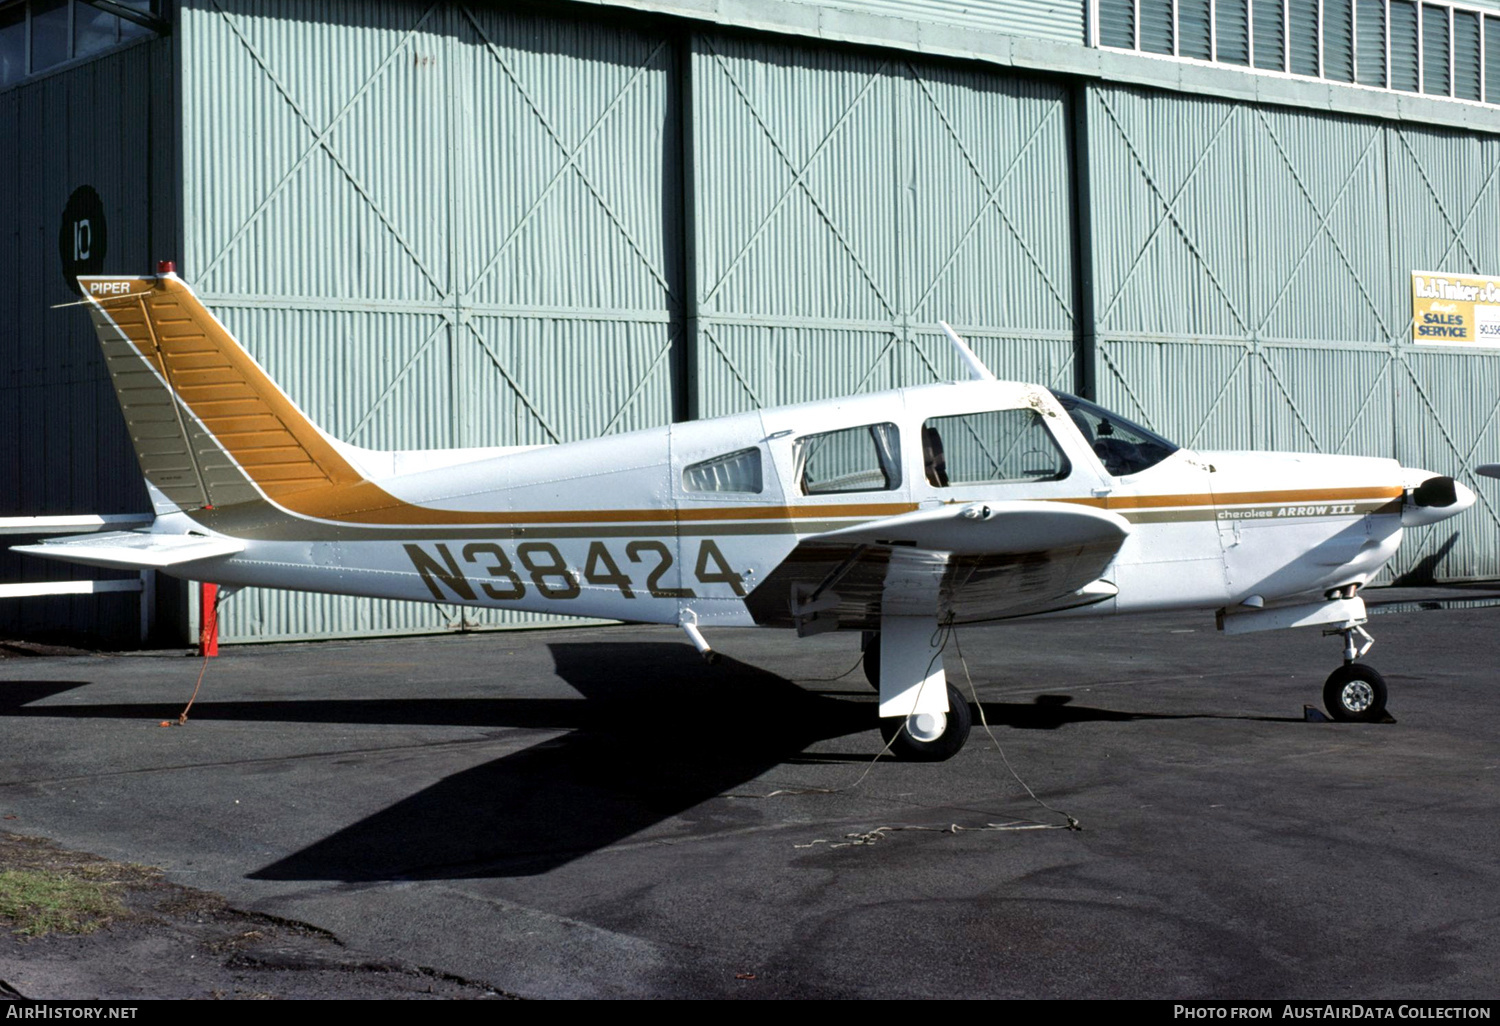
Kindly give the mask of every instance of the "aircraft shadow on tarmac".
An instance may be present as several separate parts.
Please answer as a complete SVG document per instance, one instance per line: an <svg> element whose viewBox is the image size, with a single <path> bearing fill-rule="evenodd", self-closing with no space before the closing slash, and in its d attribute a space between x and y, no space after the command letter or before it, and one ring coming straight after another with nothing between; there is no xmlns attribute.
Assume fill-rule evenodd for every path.
<svg viewBox="0 0 1500 1026"><path fill-rule="evenodd" d="M562 643L550 645L558 674L582 694L583 699L366 699L200 702L193 707L194 720L473 726L568 730L563 735L455 774L250 875L253 879L365 881L524 876L543 873L677 815L706 834L760 821L753 803L705 803L780 765L829 761L864 762L876 753L873 692L816 693L777 675L725 657L707 667L688 646L664 643ZM85 685L78 681L0 681L0 717L174 719L181 706L148 703L32 706L32 702ZM1030 703L984 702L984 714L993 727L1050 730L1078 722L1205 718L1200 715L1121 712L1071 705L1068 695L1042 695ZM869 731L871 750L853 755L802 755L816 742Z"/></svg>

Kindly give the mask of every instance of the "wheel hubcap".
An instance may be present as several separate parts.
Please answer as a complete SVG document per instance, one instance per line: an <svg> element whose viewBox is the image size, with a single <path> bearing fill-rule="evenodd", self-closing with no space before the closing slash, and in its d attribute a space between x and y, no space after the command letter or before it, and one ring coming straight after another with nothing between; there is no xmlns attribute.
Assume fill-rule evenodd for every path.
<svg viewBox="0 0 1500 1026"><path fill-rule="evenodd" d="M941 737L946 727L946 713L918 713L908 717L906 723L906 728L910 736L915 740L921 742L929 742L934 741Z"/></svg>
<svg viewBox="0 0 1500 1026"><path fill-rule="evenodd" d="M1374 690L1367 682L1356 680L1345 685L1341 694L1341 699L1344 706L1352 712L1362 712L1370 708L1374 700Z"/></svg>

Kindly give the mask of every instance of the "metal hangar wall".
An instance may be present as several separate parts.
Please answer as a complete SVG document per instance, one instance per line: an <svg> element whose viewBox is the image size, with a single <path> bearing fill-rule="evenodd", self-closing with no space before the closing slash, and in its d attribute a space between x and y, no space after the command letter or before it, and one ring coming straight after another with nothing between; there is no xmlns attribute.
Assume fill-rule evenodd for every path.
<svg viewBox="0 0 1500 1026"><path fill-rule="evenodd" d="M0 303L16 303L1 412L17 430L0 454L13 513L94 512L144 501L85 317L66 307L55 222L75 186L92 183L110 214L112 270L168 257L297 401L336 436L378 449L545 443L800 400L940 379L957 372L935 322L955 323L998 374L1088 392L1189 446L1380 454L1463 475L1482 500L1463 520L1412 533L1394 572L1428 580L1500 576L1500 490L1467 469L1500 453L1500 353L1412 346L1409 272L1500 273L1500 107L1468 97L1464 67L1500 66L1483 8L1446 6L1445 52L1429 27L1414 89L1403 90L1395 59L1372 82L1372 17L1351 4L1347 79L1335 0L1312 23L1316 67L1299 71L1308 25L1294 16L1236 56L1232 23L1214 24L1197 57L1193 0L949 2L945 0L650 0L564 4L190 0L162 11L171 31L0 90L0 140L70 156L44 173L19 156L0 171L17 191L0 190ZM327 637L539 622L499 613L248 590L224 606L226 640ZM60 622L95 630L112 615L97 598L0 611L11 631ZM1398 16L1381 21L1382 49L1400 43ZM154 126L149 146L138 135L143 109ZM1273 38L1283 66L1265 67Z"/></svg>
<svg viewBox="0 0 1500 1026"><path fill-rule="evenodd" d="M185 274L280 382L335 434L366 447L410 448L565 441L669 421L926 380L956 372L935 323L942 316L971 334L1000 373L1074 385L1067 86L852 49L602 12L447 3L215 3L182 10ZM513 614L247 591L226 606L227 636L285 637L442 628L462 617L474 624L531 622Z"/></svg>

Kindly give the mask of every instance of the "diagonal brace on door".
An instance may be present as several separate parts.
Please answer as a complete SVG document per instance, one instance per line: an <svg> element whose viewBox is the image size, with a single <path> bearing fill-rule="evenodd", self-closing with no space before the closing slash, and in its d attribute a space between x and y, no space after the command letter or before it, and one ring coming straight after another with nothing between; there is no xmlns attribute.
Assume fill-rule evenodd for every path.
<svg viewBox="0 0 1500 1026"><path fill-rule="evenodd" d="M1470 266L1477 269L1481 263L1463 242L1463 233L1494 180L1500 162L1491 161L1489 172L1460 224L1455 223L1422 162L1407 140L1405 133L1397 129L1395 133L1417 170L1420 178L1453 236L1440 260L1446 261L1453 250L1454 245L1458 246Z"/></svg>
<svg viewBox="0 0 1500 1026"><path fill-rule="evenodd" d="M435 2L430 5L325 127L320 131L292 96L289 90L219 0L212 0L224 21L282 98L314 139L261 202L207 265L198 278L205 281L293 179L297 173L320 148L325 151L358 194L367 204L439 295L445 291L436 277L375 200L364 184L328 142L331 134L423 26L438 6Z"/></svg>
<svg viewBox="0 0 1500 1026"><path fill-rule="evenodd" d="M1105 346L1101 344L1097 349L1097 353L1131 400L1135 404L1137 415L1146 427L1156 430L1144 404L1131 387L1129 382L1119 368L1110 357Z"/></svg>
<svg viewBox="0 0 1500 1026"><path fill-rule="evenodd" d="M840 115L800 167L793 162L721 55L708 42L709 47L717 64L771 145L774 152L794 177L740 249L726 266L718 280L702 297L699 304L707 306L746 255L761 237L776 214L795 190L800 188L812 204L815 211L856 266L889 316L897 317L895 305L891 302L828 211L808 184L806 178L816 162L888 68L889 61L880 65Z"/></svg>
<svg viewBox="0 0 1500 1026"><path fill-rule="evenodd" d="M1008 210L998 200L999 195L1045 128L1063 108L1063 100L1057 100L1037 122L996 183L992 186L946 112L913 65L907 64L910 74L937 114L945 130L986 193L986 198L956 243L947 259L918 299L910 306L912 311L919 310L956 261L965 244L977 228L985 213L993 207L1000 216L1003 224L1021 247L1027 258L1043 280L1052 296L1071 324L1074 313L1070 299L1064 297L1027 240L1015 225Z"/></svg>
<svg viewBox="0 0 1500 1026"><path fill-rule="evenodd" d="M667 294L669 302L676 302L671 285L647 254L579 162L584 151L621 102L665 48L666 41L659 41L592 123L575 146L569 147L496 45L466 5L461 5L460 9L546 134L565 159L499 246L496 252L464 291L465 296L472 294L494 269L524 227L541 207L542 203L570 169L575 173L636 256Z"/></svg>
<svg viewBox="0 0 1500 1026"><path fill-rule="evenodd" d="M1262 333L1280 304L1289 291L1318 238L1326 234L1387 339L1392 337L1391 330L1376 302L1365 285L1364 275L1357 271L1341 243L1328 226L1339 205L1372 148L1380 138L1380 128L1373 128L1364 148L1345 176L1336 195L1325 211L1321 209L1277 134L1265 117L1264 112L1257 110L1257 116L1301 193L1320 220L1291 271L1272 302L1268 307L1258 329Z"/></svg>
<svg viewBox="0 0 1500 1026"><path fill-rule="evenodd" d="M1332 451L1340 453L1344 451L1348 441L1383 381L1390 370L1392 362L1388 357L1383 362L1380 370L1375 376L1369 388L1363 397L1357 411L1349 421L1344 433Z"/></svg>
<svg viewBox="0 0 1500 1026"><path fill-rule="evenodd" d="M750 398L756 409L762 409L765 405L718 339L709 325L703 324L701 328L701 335L708 340L710 344L719 355L729 369L735 380Z"/></svg>
<svg viewBox="0 0 1500 1026"><path fill-rule="evenodd" d="M1170 221L1224 302L1231 315L1248 336L1250 328L1177 213L1177 204L1204 165L1218 140L1235 116L1235 109L1231 108L1216 128L1191 168L1170 199L1151 173L1137 147L1108 101L1100 93L1099 101L1120 136L1147 185L1164 208L1151 232L1139 249L1135 258L1105 310L1096 320L1101 324L1106 322L1124 294L1129 283L1164 224Z"/></svg>
<svg viewBox="0 0 1500 1026"><path fill-rule="evenodd" d="M1428 410L1448 446L1455 455L1459 454L1459 447L1441 416L1437 411L1429 395L1409 363L1403 361L1402 363L1415 390ZM1460 459L1462 468L1473 475L1472 457L1483 437L1483 428L1476 436L1476 441ZM1483 490L1476 490L1479 502L1486 508L1496 525L1500 527L1500 516L1485 494ZM1494 404L1485 422L1486 429L1500 408L1500 398Z"/></svg>
<svg viewBox="0 0 1500 1026"><path fill-rule="evenodd" d="M1248 360L1250 353L1249 346L1240 347L1240 354L1234 365L1226 376L1219 389L1210 403L1193 434L1184 444L1184 448L1194 448L1211 419L1222 403L1230 387L1236 379L1241 369Z"/></svg>
<svg viewBox="0 0 1500 1026"><path fill-rule="evenodd" d="M1257 353L1260 362L1265 368L1273 383L1284 398L1296 421L1310 439L1317 452L1325 452L1324 448L1304 417L1298 405L1278 373L1262 351Z"/></svg>
<svg viewBox="0 0 1500 1026"><path fill-rule="evenodd" d="M663 360L681 335L681 331L677 330L670 333L664 344L660 346L645 371L639 376L635 385L602 429L597 433L602 435L610 433L623 414L631 406L646 384L652 380Z"/></svg>
<svg viewBox="0 0 1500 1026"><path fill-rule="evenodd" d="M515 395L541 426L555 444L563 440L519 383L508 367L481 332L470 321L464 323L488 358Z"/></svg>
<svg viewBox="0 0 1500 1026"><path fill-rule="evenodd" d="M431 347L435 339L443 333L448 323L445 319L439 319L437 325L420 344L368 408L348 435L347 441L354 443L378 411L395 392L397 388Z"/></svg>

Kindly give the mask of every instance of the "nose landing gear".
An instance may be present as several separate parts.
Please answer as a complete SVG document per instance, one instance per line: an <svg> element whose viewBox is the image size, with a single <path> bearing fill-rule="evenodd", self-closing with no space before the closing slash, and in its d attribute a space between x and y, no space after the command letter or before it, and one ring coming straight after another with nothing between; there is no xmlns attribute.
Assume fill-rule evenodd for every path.
<svg viewBox="0 0 1500 1026"><path fill-rule="evenodd" d="M1358 624L1349 624L1326 631L1325 634L1342 634L1344 638L1344 665L1335 670L1326 681L1323 693L1324 704L1333 719L1343 722L1379 722L1385 718L1388 690L1383 676L1371 667L1354 661L1366 653L1373 644L1373 638ZM1362 645L1357 639L1363 639Z"/></svg>

